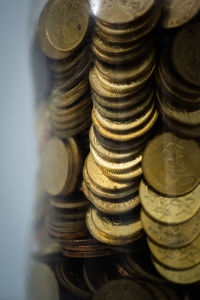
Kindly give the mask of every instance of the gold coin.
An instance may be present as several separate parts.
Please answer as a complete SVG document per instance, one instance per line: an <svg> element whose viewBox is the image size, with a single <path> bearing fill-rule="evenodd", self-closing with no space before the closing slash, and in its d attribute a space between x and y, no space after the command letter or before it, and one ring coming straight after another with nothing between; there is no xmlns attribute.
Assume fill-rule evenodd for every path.
<svg viewBox="0 0 200 300"><path fill-rule="evenodd" d="M134 168L134 169L129 171L125 173L119 173L110 171L107 169L102 169L103 173L109 178L115 181L120 182L131 182L136 185L137 193L139 189L139 182L141 177L143 173L142 174L142 169L140 165L139 165Z"/></svg>
<svg viewBox="0 0 200 300"><path fill-rule="evenodd" d="M137 138L142 136L148 132L152 127L157 119L158 115L157 110L154 110L153 113L148 121L148 123L145 123L142 128L139 128L138 130L137 126L134 132L133 130L127 133L120 134L120 132L116 133L110 131L101 126L101 124L96 117L93 110L92 114L92 118L94 126L99 133L104 137L115 141L121 142L123 143ZM134 122L132 122L131 125L134 129ZM138 123L136 119L135 123ZM124 131L120 130L122 131L121 133Z"/></svg>
<svg viewBox="0 0 200 300"><path fill-rule="evenodd" d="M198 33L200 29L200 22L197 23L189 24L180 31L175 38L172 49L172 57L175 68L182 78L183 78L188 82L199 87L200 85L200 73L199 69L200 59L200 42ZM199 11L200 7L199 1L197 0L198 4L196 4L196 7Z"/></svg>
<svg viewBox="0 0 200 300"><path fill-rule="evenodd" d="M117 66L114 67L104 64L97 60L95 60L95 66L104 78L110 81L118 83L126 82L127 83L142 77L143 74L149 72L152 68L155 62L155 53L156 52L152 51L143 58L141 58L139 63L128 64L128 65L123 67L121 66L117 67Z"/></svg>
<svg viewBox="0 0 200 300"><path fill-rule="evenodd" d="M45 31L49 42L53 47L59 51L68 52L74 51L77 47L78 48L84 39L87 33L89 24L89 10L88 6L87 1L75 0L76 1L66 0L61 0L57 1L52 1L50 2L46 18L45 27Z"/></svg>
<svg viewBox="0 0 200 300"><path fill-rule="evenodd" d="M189 220L181 224L171 225L160 223L153 219L142 209L141 212L141 219L143 227L147 235L158 245L174 249L183 247L189 244L196 239L199 234L200 218L200 210Z"/></svg>
<svg viewBox="0 0 200 300"><path fill-rule="evenodd" d="M95 117L104 129L111 131L109 132L117 133L128 134L128 132L137 131L138 127L145 126L145 125L152 116L152 115L155 110L155 105L153 101L147 111L144 111L137 119L133 117L132 119L126 122L120 121L122 122L110 120L104 117L102 113L97 109L95 105L94 104L93 109L92 116L94 115Z"/></svg>
<svg viewBox="0 0 200 300"><path fill-rule="evenodd" d="M89 120L85 120L85 122L81 124L80 125L75 127L72 129L64 130L52 128L52 130L56 136L60 137L61 138L66 138L64 139L75 136L79 134L89 127L91 123L91 119L87 119Z"/></svg>
<svg viewBox="0 0 200 300"><path fill-rule="evenodd" d="M92 236L96 239L104 243L111 245L124 245L133 241L141 236L142 230L141 223L137 217L133 218L134 217L124 220L123 217L120 221L118 217L109 217L99 212L94 208L89 208L89 209L86 215L86 224Z"/></svg>
<svg viewBox="0 0 200 300"><path fill-rule="evenodd" d="M150 99L153 93L152 86L151 88L148 84L147 86L137 93L134 94L129 96L130 97L125 97L121 94L121 98L113 98L112 100L101 96L97 94L94 90L90 91L92 92L92 98L95 104L96 103L97 103L106 109L106 108L117 112L122 112L127 110L127 111L135 106L135 110L138 106L141 108L142 104L147 102L151 100Z"/></svg>
<svg viewBox="0 0 200 300"><path fill-rule="evenodd" d="M99 156L106 160L109 160L118 163L128 161L132 159L139 153L142 151L143 147L139 146L135 149L123 151L118 151L118 149L114 149L110 150L105 147L98 139L94 131L94 128L92 124L89 135L90 137L90 145Z"/></svg>
<svg viewBox="0 0 200 300"><path fill-rule="evenodd" d="M168 29L178 27L186 23L192 19L198 12L200 8L199 0L195 0L191 1L189 0L185 0L183 4L183 0L164 0L160 3L163 7L163 19L162 24L163 22L163 27Z"/></svg>
<svg viewBox="0 0 200 300"><path fill-rule="evenodd" d="M146 73L141 75L143 76L139 78L138 78L134 81L132 81L128 83L116 83L108 80L104 78L97 68L94 69L96 69L96 73L103 87L108 90L115 93L123 93L130 92L135 93L143 87L144 89L144 86L153 74L155 67L155 63L150 70Z"/></svg>
<svg viewBox="0 0 200 300"><path fill-rule="evenodd" d="M50 0L45 6L40 16L38 27L38 35L41 48L45 55L52 59L60 60L70 56L70 53L63 52L59 51L52 46L49 42L46 35L45 30L45 24L48 11L50 4Z"/></svg>
<svg viewBox="0 0 200 300"><path fill-rule="evenodd" d="M191 283L199 282L200 278L200 264L197 265L192 268L180 271L167 268L160 264L156 261L153 258L152 261L156 269L162 276L168 280L177 284L193 284Z"/></svg>
<svg viewBox="0 0 200 300"><path fill-rule="evenodd" d="M139 197L134 194L133 195L126 198L122 201L118 202L120 201L115 202L113 201L107 201L97 196L90 190L88 188L85 182L83 180L82 184L82 188L85 195L93 204L97 209L106 214L113 215L118 215L123 213L127 213L131 210L139 205Z"/></svg>
<svg viewBox="0 0 200 300"><path fill-rule="evenodd" d="M124 122L134 118L139 117L140 114L144 113L144 111L148 111L153 101L152 99L153 97L153 92L151 92L144 100L144 101L139 102L137 105L124 109L123 102L121 105L121 110L112 110L105 107L100 104L96 101L94 97L93 98L93 103L97 111L99 111L101 115L102 115L107 119L119 122Z"/></svg>
<svg viewBox="0 0 200 300"><path fill-rule="evenodd" d="M169 268L180 270L191 268L200 263L200 233L199 231L199 236L190 244L184 247L177 249L172 249L161 247L154 243L149 239L147 239L148 245L153 255L160 263Z"/></svg>
<svg viewBox="0 0 200 300"><path fill-rule="evenodd" d="M89 178L90 178L96 187L97 190L99 188L102 192L107 192L115 195L116 193L116 197L120 198L120 195L125 195L123 196L130 194L132 186L132 184L130 183L119 183L111 180L105 176L94 160L94 159L91 154L90 152L85 161L85 170L86 174L83 173L84 177L88 173Z"/></svg>
<svg viewBox="0 0 200 300"><path fill-rule="evenodd" d="M102 2L98 3L94 0L90 0L91 10L95 17L101 21L111 25L111 26L116 24L121 25L123 25L127 23L133 22L137 20L141 17L145 15L151 10L155 3L155 1L153 0L149 0L151 1L145 0L141 1L139 0L133 1L123 2L119 0L114 1L106 0Z"/></svg>
<svg viewBox="0 0 200 300"><path fill-rule="evenodd" d="M186 140L178 137L171 133L163 133L153 138L147 145L144 151L142 165L145 179L155 190L162 194L174 197L183 195L193 190L198 184L200 180L200 160L199 162L200 150L198 144L192 140Z"/></svg>
<svg viewBox="0 0 200 300"><path fill-rule="evenodd" d="M195 215L200 207L199 199L200 197L200 184L191 192L183 196L175 197L166 197L161 195L157 193L146 184L145 181L141 181L140 186L139 192L140 198L142 205L147 213L154 219L160 222L168 224L179 224L187 221Z"/></svg>
<svg viewBox="0 0 200 300"><path fill-rule="evenodd" d="M83 209L87 207L88 205L88 201L84 196L82 193L76 193L65 197L53 197L49 198L49 202L52 207L59 209L73 209L71 210L78 209Z"/></svg>

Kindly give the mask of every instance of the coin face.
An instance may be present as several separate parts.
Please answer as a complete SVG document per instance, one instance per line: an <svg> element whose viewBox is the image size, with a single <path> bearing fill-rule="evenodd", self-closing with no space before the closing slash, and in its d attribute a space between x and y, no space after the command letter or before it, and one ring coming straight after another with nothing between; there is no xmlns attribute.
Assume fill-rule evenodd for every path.
<svg viewBox="0 0 200 300"><path fill-rule="evenodd" d="M191 283L199 282L200 278L200 264L197 265L192 268L184 270L175 270L167 268L157 262L156 260L152 259L152 261L156 269L162 276L168 280L178 284L193 284Z"/></svg>
<svg viewBox="0 0 200 300"><path fill-rule="evenodd" d="M198 86L200 85L200 67L199 69L200 61L200 41L198 33L200 29L200 23L196 23L190 24L182 29L177 35L174 41L172 51L172 56L174 65L177 71L181 76L183 78L188 82Z"/></svg>
<svg viewBox="0 0 200 300"><path fill-rule="evenodd" d="M119 280L114 280L107 283L100 288L97 292L92 299L95 300L121 300L119 299L128 300L133 300L133 296L135 299L142 300L154 300L153 296L149 293L140 285L139 284L132 280L125 279L121 279Z"/></svg>
<svg viewBox="0 0 200 300"><path fill-rule="evenodd" d="M171 249L162 247L156 244L149 239L147 239L148 244L151 252L154 256L159 262L167 267L172 268L178 270L184 269L191 268L200 263L200 233L199 236L190 244L184 247L177 249Z"/></svg>
<svg viewBox="0 0 200 300"><path fill-rule="evenodd" d="M141 211L141 219L143 227L147 235L156 243L161 246L162 246L174 249L183 247L189 244L197 238L199 234L200 217L200 210L188 221L181 224L173 225L164 224L156 221L149 217L143 209Z"/></svg>
<svg viewBox="0 0 200 300"><path fill-rule="evenodd" d="M43 299L46 300L59 300L59 292L58 283L55 276L53 272L48 265L47 265L43 263L36 263L31 272L28 282L28 289L27 293L28 299L33 300Z"/></svg>
<svg viewBox="0 0 200 300"><path fill-rule="evenodd" d="M141 181L140 186L139 193L142 205L148 214L153 218L159 222L170 224L177 224L182 223L190 219L198 210L200 206L199 200L200 194L200 184L191 192L183 196L175 197L166 197L161 195L157 193L146 184L145 181Z"/></svg>
<svg viewBox="0 0 200 300"><path fill-rule="evenodd" d="M123 24L132 22L136 20L146 14L153 6L155 2L154 0L130 0L126 1L118 0L102 0L98 1L94 0L90 0L90 4L92 12L95 16L97 18L101 21L112 25L119 24L123 25Z"/></svg>
<svg viewBox="0 0 200 300"><path fill-rule="evenodd" d="M157 136L150 141L144 151L142 165L144 176L149 185L150 185L158 192L165 195L174 197L183 195L193 190L198 184L200 180L200 150L198 144L192 140L186 140L178 137L171 133L164 133Z"/></svg>
<svg viewBox="0 0 200 300"><path fill-rule="evenodd" d="M89 11L87 1L75 0L54 0L56 1L51 1L48 10L45 23L46 33L49 43L56 49L60 51L66 52L75 50L81 43L86 35L88 29L89 19Z"/></svg>
<svg viewBox="0 0 200 300"><path fill-rule="evenodd" d="M186 23L194 17L198 12L200 7L199 0L191 0L193 1L187 0L162 0L161 3L163 7L163 27L166 28L172 28L180 26ZM188 44L189 46L188 40L187 42Z"/></svg>

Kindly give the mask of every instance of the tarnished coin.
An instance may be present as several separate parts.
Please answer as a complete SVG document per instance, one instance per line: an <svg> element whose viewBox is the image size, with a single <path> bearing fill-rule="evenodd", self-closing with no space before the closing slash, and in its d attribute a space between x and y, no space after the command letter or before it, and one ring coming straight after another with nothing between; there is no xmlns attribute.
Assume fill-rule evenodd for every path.
<svg viewBox="0 0 200 300"><path fill-rule="evenodd" d="M180 26L186 23L192 19L198 12L200 8L200 5L199 0L183 0L185 1L179 0L164 0L160 2L163 7L163 27L166 28L172 28ZM190 45L187 40L186 44Z"/></svg>
<svg viewBox="0 0 200 300"><path fill-rule="evenodd" d="M191 284L200 281L200 264L197 265L192 268L184 270L175 270L167 268L160 264L154 259L152 259L152 261L156 269L162 276L168 280L178 284Z"/></svg>
<svg viewBox="0 0 200 300"><path fill-rule="evenodd" d="M144 151L142 164L144 176L149 185L150 185L157 191L165 195L174 197L183 195L193 190L198 184L200 180L200 149L197 143L192 140L187 140L178 137L171 133L163 133L153 138L147 145Z"/></svg>
<svg viewBox="0 0 200 300"><path fill-rule="evenodd" d="M199 69L200 61L200 40L199 38L200 22L197 23L189 24L180 31L175 38L173 45L172 52L172 57L174 66L179 74L183 78L188 82L197 86L200 86L200 67ZM197 0L198 4L198 10L200 7L199 0ZM193 4L193 1L188 1ZM186 11L187 11L187 6L185 7Z"/></svg>
<svg viewBox="0 0 200 300"><path fill-rule="evenodd" d="M35 263L34 267L33 267L29 276L28 282L27 295L27 299L33 300L37 300L41 299L46 300L60 300L58 283L55 276L53 272L49 266L43 263Z"/></svg>
<svg viewBox="0 0 200 300"><path fill-rule="evenodd" d="M159 245L170 248L180 248L185 246L189 244L195 240L199 236L200 216L200 210L189 220L181 224L173 225L169 225L158 222L149 217L143 209L141 211L141 219L143 227L146 233L153 241Z"/></svg>
<svg viewBox="0 0 200 300"><path fill-rule="evenodd" d="M45 27L45 31L49 42L53 47L59 51L67 52L75 50L82 42L86 35L88 29L89 21L89 10L88 6L87 1L75 0L57 0L50 2L46 18Z"/></svg>
<svg viewBox="0 0 200 300"><path fill-rule="evenodd" d="M119 0L114 1L106 0L104 1L102 0L98 2L95 0L90 0L90 4L91 10L95 17L105 24L116 25L116 24L121 25L135 21L139 18L143 16L150 11L153 6L155 2L154 0L142 0L144 1L136 0L123 1Z"/></svg>
<svg viewBox="0 0 200 300"><path fill-rule="evenodd" d="M145 181L141 181L140 186L139 192L141 203L147 213L153 218L159 222L170 224L177 224L182 223L190 219L197 212L200 207L200 184L191 192L183 196L175 197L166 197L161 195L157 193L146 184Z"/></svg>
<svg viewBox="0 0 200 300"><path fill-rule="evenodd" d="M162 247L156 244L149 239L147 239L148 245L153 255L158 261L159 262L165 266L173 269L180 270L191 268L200 263L200 230L199 232L199 236L190 244L184 247L177 249L171 249Z"/></svg>
<svg viewBox="0 0 200 300"><path fill-rule="evenodd" d="M133 300L134 298L138 300L152 300L154 299L150 292L149 292L145 289L139 284L132 280L124 279L120 279L118 280L113 280L107 283L100 288L93 297L92 300L121 300L119 299Z"/></svg>

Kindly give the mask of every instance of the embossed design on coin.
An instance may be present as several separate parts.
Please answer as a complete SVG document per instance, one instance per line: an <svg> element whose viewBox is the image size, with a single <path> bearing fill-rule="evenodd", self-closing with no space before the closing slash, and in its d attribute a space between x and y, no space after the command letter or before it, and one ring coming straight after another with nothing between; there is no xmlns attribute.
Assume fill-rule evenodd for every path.
<svg viewBox="0 0 200 300"><path fill-rule="evenodd" d="M186 23L194 17L198 12L200 7L199 0L163 0L159 2L162 4L164 12L163 13L163 27L168 28L172 28L180 26Z"/></svg>
<svg viewBox="0 0 200 300"><path fill-rule="evenodd" d="M141 217L142 225L146 233L153 241L159 245L170 248L174 249L175 248L180 248L185 246L189 244L196 239L199 234L200 218L200 210L189 220L188 221L181 224L173 225L168 225L160 223L156 221L149 217L143 209L141 211Z"/></svg>
<svg viewBox="0 0 200 300"><path fill-rule="evenodd" d="M172 50L172 56L175 68L180 75L187 81L195 85L200 86L200 41L199 36L200 26L200 22L191 24L185 27L179 32L175 38Z"/></svg>
<svg viewBox="0 0 200 300"><path fill-rule="evenodd" d="M187 246L177 249L172 249L161 247L154 243L149 239L147 239L147 240L150 250L156 259L162 264L170 268L177 269L184 269L191 268L200 263L200 234L192 243Z"/></svg>
<svg viewBox="0 0 200 300"><path fill-rule="evenodd" d="M199 281L200 279L200 264L199 264L192 268L184 270L178 271L177 270L169 269L161 265L153 259L152 260L152 261L157 271L165 278L175 283L182 284L191 284Z"/></svg>
<svg viewBox="0 0 200 300"><path fill-rule="evenodd" d="M200 184L191 192L183 196L177 197L165 197L157 193L153 190L143 181L140 184L139 194L141 202L143 206L146 211L150 216L158 221L169 224L178 224L184 222L188 220L197 212L200 207Z"/></svg>
<svg viewBox="0 0 200 300"><path fill-rule="evenodd" d="M178 137L171 133L164 133L157 136L148 143L143 155L142 167L145 179L155 190L165 195L174 197L183 195L193 190L198 184L200 180L200 149L197 143L192 140L186 140Z"/></svg>
<svg viewBox="0 0 200 300"><path fill-rule="evenodd" d="M52 46L58 50L66 52L75 50L79 46L83 40L87 32L89 21L89 9L86 1L78 0L54 0L56 1L51 1L49 7L46 20L46 34L49 41Z"/></svg>

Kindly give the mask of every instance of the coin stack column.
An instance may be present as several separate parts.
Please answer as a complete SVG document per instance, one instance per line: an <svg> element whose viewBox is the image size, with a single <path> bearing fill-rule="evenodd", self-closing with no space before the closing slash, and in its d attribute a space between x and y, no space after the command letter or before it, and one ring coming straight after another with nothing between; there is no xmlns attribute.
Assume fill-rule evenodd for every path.
<svg viewBox="0 0 200 300"><path fill-rule="evenodd" d="M152 256L152 262L159 273L168 280L178 284L191 284L200 280L200 203L199 199L200 195L200 159L199 161L200 153L199 145L192 139L189 140L178 137L172 133L167 132L157 136L149 142L144 152L143 160L142 164L144 172L145 181L141 181L139 193L143 208L141 212L141 220L145 231L147 235L147 240Z"/></svg>
<svg viewBox="0 0 200 300"><path fill-rule="evenodd" d="M90 153L85 161L83 172L84 180L82 184L83 190L87 198L93 203L94 207L90 208L86 218L86 222L90 232L96 239L111 245L127 245L139 239L142 234L142 228L139 216L139 203L138 194L139 184L142 174L141 162L142 158L142 151L158 115L155 105L152 78L156 62L155 35L153 34L157 23L160 17L160 7L153 1L136 1L137 3L117 1L105 1L97 7L97 1L91 1L91 10L94 16L96 24L92 42L92 47L95 57L94 67L89 74L93 103L92 119L93 123L90 130Z"/></svg>

